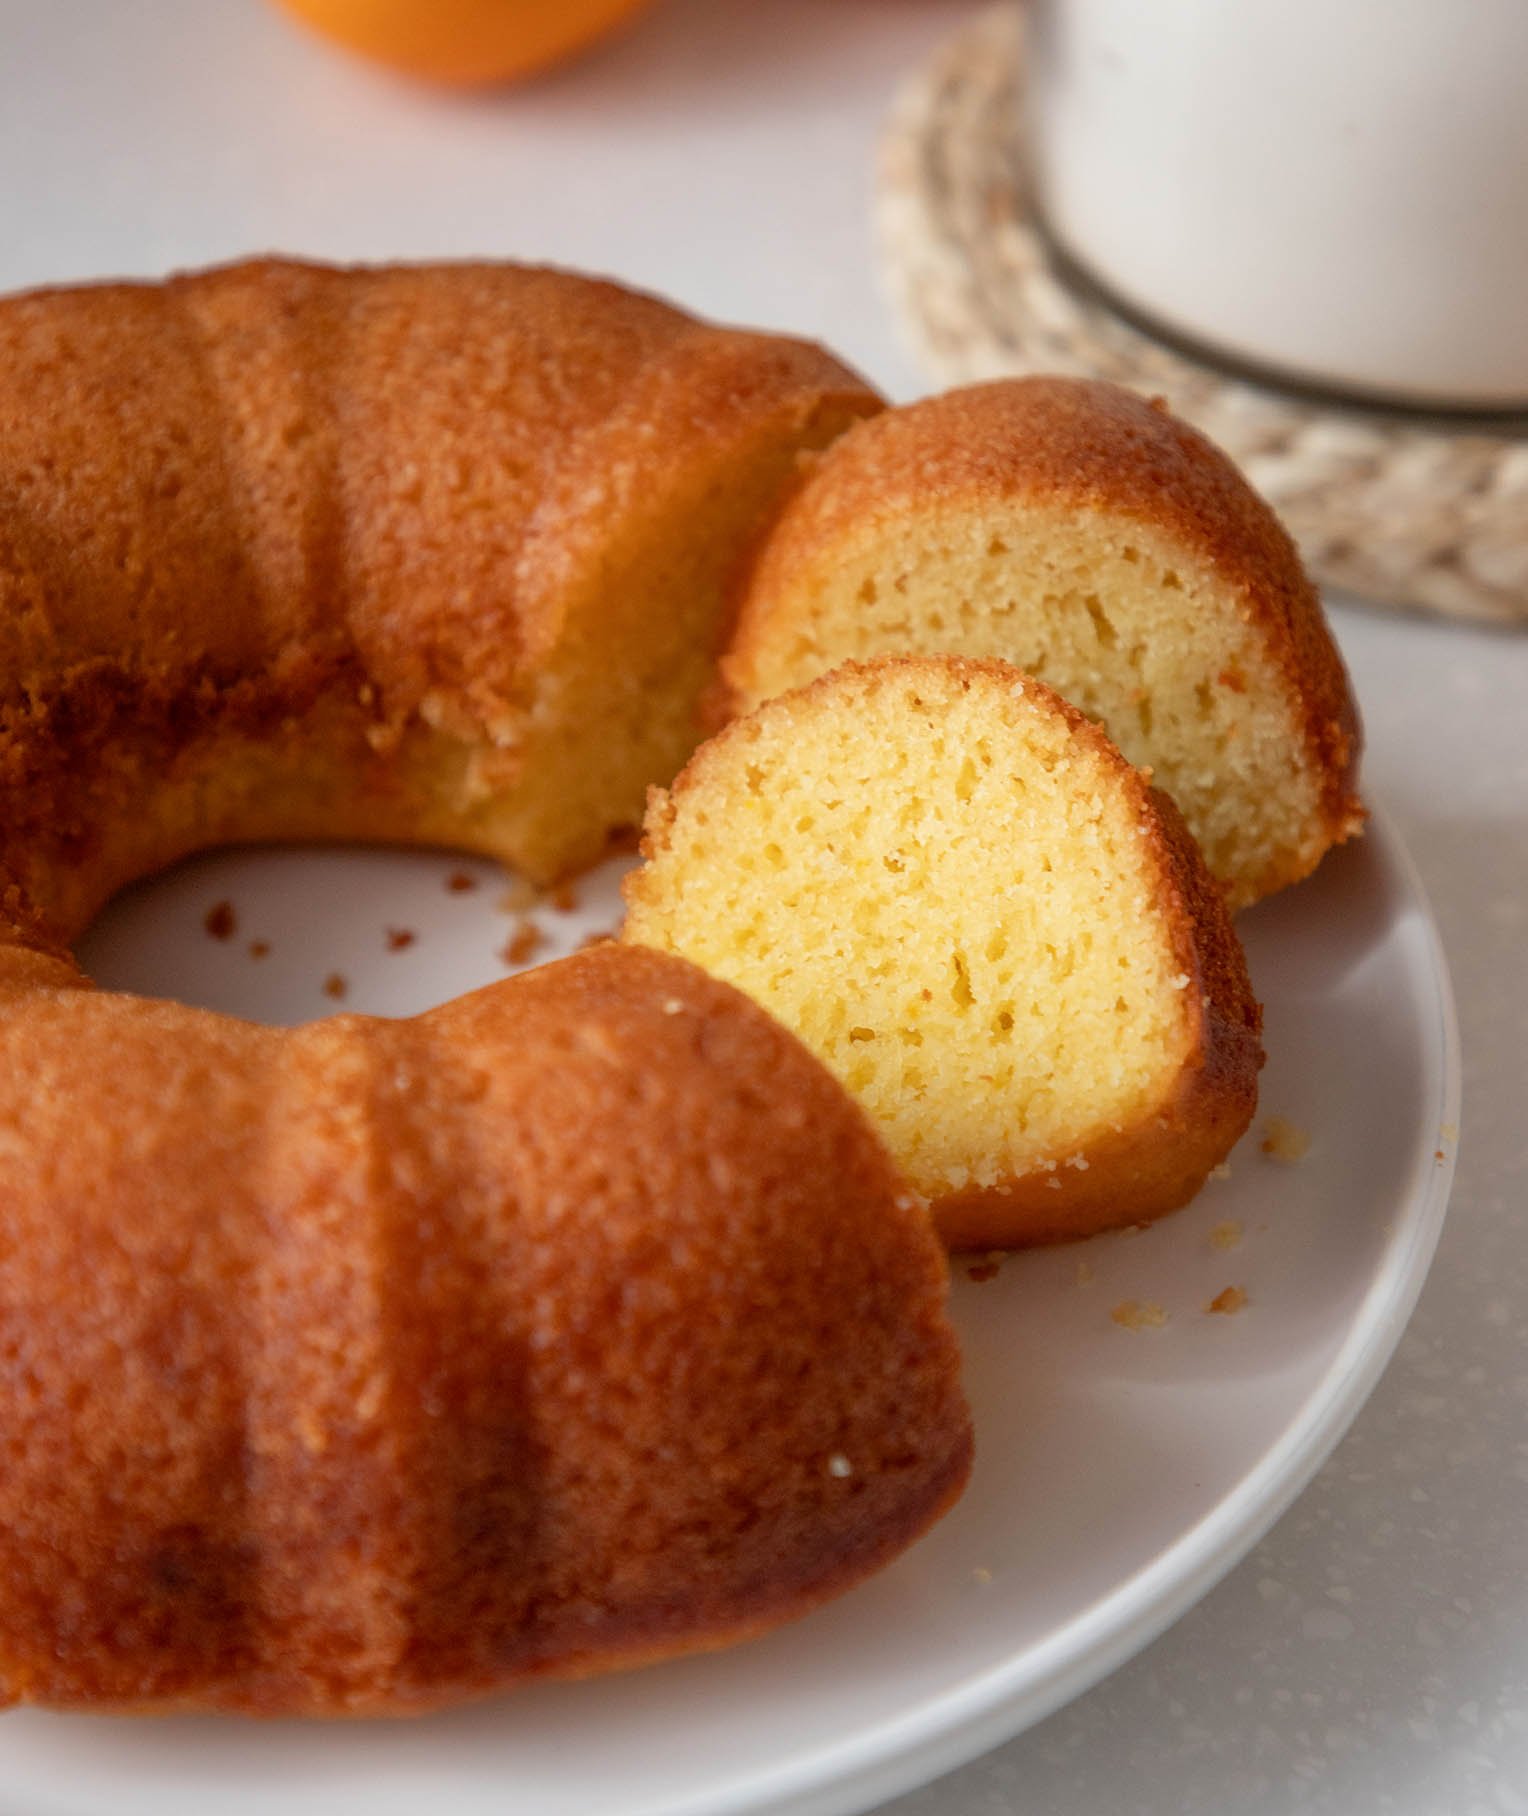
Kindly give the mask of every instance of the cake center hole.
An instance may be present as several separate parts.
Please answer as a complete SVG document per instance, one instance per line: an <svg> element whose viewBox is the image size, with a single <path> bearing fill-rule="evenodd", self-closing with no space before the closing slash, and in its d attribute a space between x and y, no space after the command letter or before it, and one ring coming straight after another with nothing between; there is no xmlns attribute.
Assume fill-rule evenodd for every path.
<svg viewBox="0 0 1528 1816"><path fill-rule="evenodd" d="M620 925L619 878L632 860L616 858L564 890L540 896L495 864L454 854L338 846L237 849L204 854L124 891L110 903L76 949L85 971L102 987L166 998L273 1025L293 1025L340 1011L405 1017L570 951Z"/></svg>

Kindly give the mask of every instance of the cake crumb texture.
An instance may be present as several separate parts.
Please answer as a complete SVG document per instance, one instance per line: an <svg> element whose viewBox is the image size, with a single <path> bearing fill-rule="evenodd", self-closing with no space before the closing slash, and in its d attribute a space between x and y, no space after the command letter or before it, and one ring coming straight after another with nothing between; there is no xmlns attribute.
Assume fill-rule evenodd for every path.
<svg viewBox="0 0 1528 1816"><path fill-rule="evenodd" d="M980 1249L1062 1238L1147 1219L1186 1200L1244 1129L1255 1105L1260 1015L1225 907L1170 802L1150 789L1097 729L1043 686L1001 662L916 657L850 665L737 721L703 747L669 792L653 791L641 867L626 878L626 939L680 952L753 995L806 1041L868 1109L904 1173L953 1245Z"/></svg>
<svg viewBox="0 0 1528 1816"><path fill-rule="evenodd" d="M1174 798L1235 907L1307 875L1327 849L1362 829L1356 778L1361 728L1346 674L1317 596L1283 527L1226 456L1160 406L1105 382L1037 377L966 387L886 412L855 427L824 456L757 556L724 672L723 710L744 711L849 659L942 652L1005 659L1044 680L1108 730L1123 752Z"/></svg>

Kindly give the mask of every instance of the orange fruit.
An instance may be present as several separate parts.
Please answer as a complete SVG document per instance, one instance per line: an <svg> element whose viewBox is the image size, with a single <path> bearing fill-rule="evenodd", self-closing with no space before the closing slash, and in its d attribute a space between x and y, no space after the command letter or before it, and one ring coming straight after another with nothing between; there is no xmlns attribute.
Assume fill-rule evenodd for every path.
<svg viewBox="0 0 1528 1816"><path fill-rule="evenodd" d="M473 86L512 81L579 52L651 0L276 0L279 5L327 38L404 73L448 84Z"/></svg>

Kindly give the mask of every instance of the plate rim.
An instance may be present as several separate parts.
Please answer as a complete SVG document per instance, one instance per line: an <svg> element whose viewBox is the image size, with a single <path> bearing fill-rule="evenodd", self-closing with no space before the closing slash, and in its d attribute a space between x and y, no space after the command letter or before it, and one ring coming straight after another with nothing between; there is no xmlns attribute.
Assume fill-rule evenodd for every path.
<svg viewBox="0 0 1528 1816"><path fill-rule="evenodd" d="M632 1807L626 1816L857 1816L957 1769L1041 1721L1118 1669L1167 1630L1238 1565L1302 1493L1347 1433L1388 1366L1415 1308L1441 1236L1457 1162L1458 1138L1437 1147L1425 1128L1460 1127L1462 1060L1456 999L1446 952L1425 882L1391 817L1371 801L1365 841L1397 875L1420 934L1435 1021L1422 1047L1424 1100L1436 1104L1436 1120L1417 1122L1418 1150L1382 1255L1345 1339L1290 1427L1237 1486L1137 1575L1027 1651L927 1700L922 1706L795 1761L786 1760L719 1794L714 1790Z"/></svg>
<svg viewBox="0 0 1528 1816"><path fill-rule="evenodd" d="M1266 1448L1236 1485L1179 1530L1151 1561L1103 1592L1092 1604L991 1664L965 1670L892 1712L848 1726L840 1736L794 1753L787 1744L768 1765L728 1769L725 1763L686 1787L652 1788L621 1806L622 1816L857 1816L946 1774L1035 1724L1088 1690L1159 1636L1238 1564L1302 1492L1352 1424L1395 1351L1424 1283L1442 1229L1455 1169L1462 1083L1459 1028L1447 956L1425 884L1389 815L1374 811L1367 840L1382 898L1393 904L1386 941L1401 967L1400 993L1411 1005L1408 1049L1420 1064L1417 1117L1403 1134L1405 1173L1390 1193L1378 1199L1379 1245L1341 1339L1276 1442ZM519 1809L510 1779L492 1799L492 1807Z"/></svg>

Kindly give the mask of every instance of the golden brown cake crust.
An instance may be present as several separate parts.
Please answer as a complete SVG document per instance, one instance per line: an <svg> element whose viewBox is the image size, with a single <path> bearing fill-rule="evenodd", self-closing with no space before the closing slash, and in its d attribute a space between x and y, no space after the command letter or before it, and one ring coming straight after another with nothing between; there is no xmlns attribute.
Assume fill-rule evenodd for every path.
<svg viewBox="0 0 1528 1816"><path fill-rule="evenodd" d="M432 688L478 714L512 696L522 662L556 633L558 571L576 558L576 539L728 431L740 413L763 403L809 413L836 397L867 413L880 403L840 362L810 343L712 326L644 293L565 271L501 263L337 267L269 257L152 282L50 288L0 299L0 434L9 493L4 521L8 581L27 607L0 618L0 652L12 687L86 661L239 664L315 636L362 651L388 711L409 710Z"/></svg>
<svg viewBox="0 0 1528 1816"><path fill-rule="evenodd" d="M802 1612L881 1565L943 1510L964 1484L971 1444L938 1247L859 1112L803 1048L746 999L678 959L609 945L465 997L410 1022L340 1016L290 1033L78 987L30 991L25 1016L0 1014L0 1080L11 1156L0 1183L0 1425L10 1449L0 1480L0 1699L68 1706L207 1707L263 1713L408 1713L538 1675L576 1675L731 1641ZM81 1077L80 1050L110 1055Z"/></svg>
<svg viewBox="0 0 1528 1816"><path fill-rule="evenodd" d="M1260 626L1290 687L1310 764L1318 774L1327 845L1359 831L1365 814L1356 790L1362 731L1348 678L1318 599L1286 530L1224 454L1157 401L1101 381L1033 376L969 386L882 413L848 432L816 467L815 478L792 500L748 580L734 642L723 663L722 712L751 695L752 649L777 633L772 621L782 589L812 558L911 510L1021 496L1081 514L1097 507L1133 518L1191 547L1238 591L1247 619ZM1266 879L1262 893L1296 880L1301 871Z"/></svg>
<svg viewBox="0 0 1528 1816"><path fill-rule="evenodd" d="M193 797L199 760L226 786L235 736L310 785L301 832L460 841L547 868L592 861L605 838L640 815L642 775L619 807L570 843L528 837L478 810L519 786L575 663L601 633L600 598L621 599L623 576L656 559L642 536L669 517L694 524L700 570L675 575L670 590L682 601L702 586L723 595L803 455L880 403L857 377L815 345L705 324L656 299L573 273L503 264L353 268L259 259L169 280L56 289L0 299L0 871L68 936L128 877L211 841L282 834L260 823L264 796L298 792L260 773L225 813L172 831L178 800L141 853L110 848L125 816L150 821L168 778ZM631 666L630 691L690 715L712 649L681 649L696 676L641 668L666 611L610 637L610 663ZM697 520L713 493L748 494L735 519L702 533ZM54 903L46 886L79 869L99 869L101 887ZM722 602L693 635L718 641L728 629ZM302 732L320 702L328 719L315 741ZM688 752L681 726L671 765Z"/></svg>

